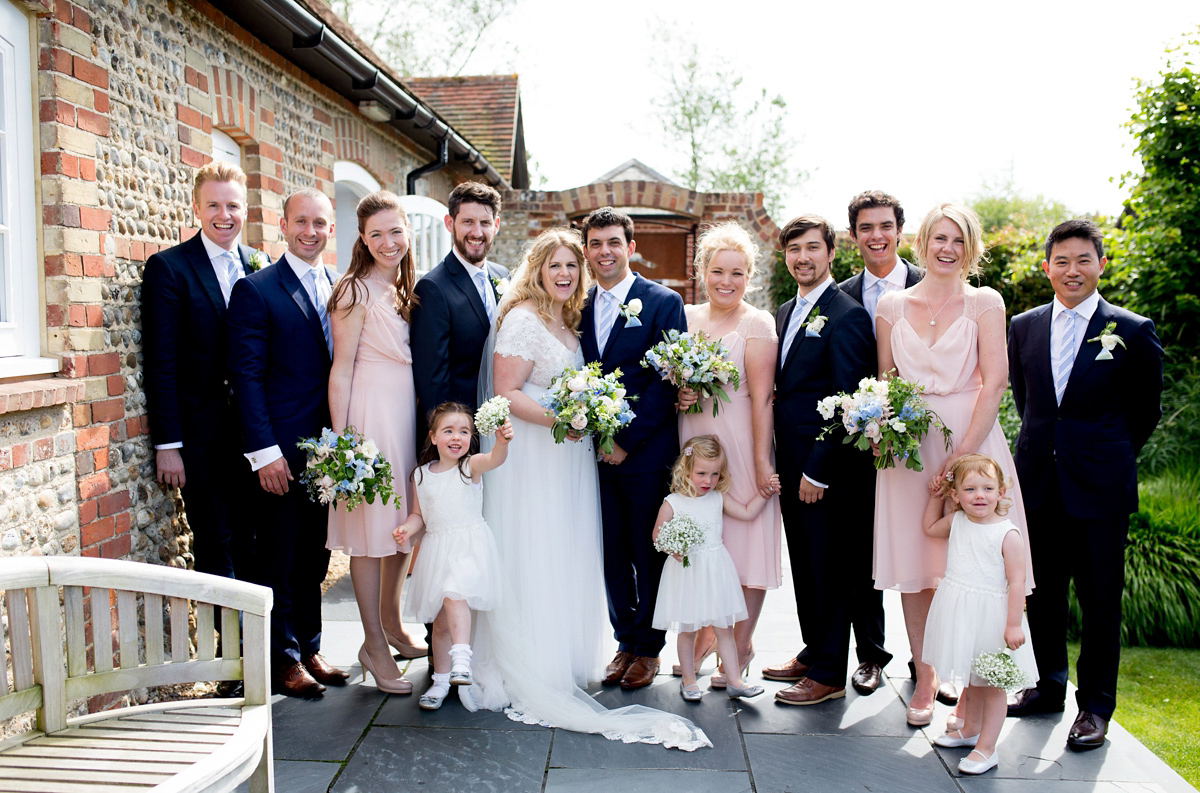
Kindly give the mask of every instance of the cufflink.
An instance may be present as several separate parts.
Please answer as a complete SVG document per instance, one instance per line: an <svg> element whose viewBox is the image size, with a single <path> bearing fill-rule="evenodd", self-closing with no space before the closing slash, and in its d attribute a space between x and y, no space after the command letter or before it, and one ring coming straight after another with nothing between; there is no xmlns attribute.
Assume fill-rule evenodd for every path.
<svg viewBox="0 0 1200 793"><path fill-rule="evenodd" d="M257 458L254 456L250 456L250 460L252 464L257 464Z"/></svg>

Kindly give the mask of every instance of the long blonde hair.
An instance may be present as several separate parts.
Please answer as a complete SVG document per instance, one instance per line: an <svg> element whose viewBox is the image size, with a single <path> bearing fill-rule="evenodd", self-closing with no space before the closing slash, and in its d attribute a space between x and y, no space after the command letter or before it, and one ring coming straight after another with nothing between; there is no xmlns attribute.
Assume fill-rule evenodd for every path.
<svg viewBox="0 0 1200 793"><path fill-rule="evenodd" d="M551 314L553 299L542 283L542 271L545 264L561 246L568 248L578 263L579 278L575 290L565 303L563 309L563 322L578 335L583 306L590 283L586 268L583 247L577 232L568 228L556 227L543 232L528 246L500 307L497 322L497 329L513 306L530 299L537 307L537 314L547 324L557 324L558 319Z"/></svg>
<svg viewBox="0 0 1200 793"><path fill-rule="evenodd" d="M357 206L358 233L353 246L351 260L345 275L340 278L329 303L330 312L339 306L347 311L360 301L360 288L365 295L367 288L359 283L368 276L374 266L374 259L362 238L367 220L377 214L386 211L394 211L399 214L407 230L411 227L397 195L388 191L379 191L363 197ZM410 321L412 309L420 302L414 292L415 270L411 232L406 234L409 246L399 265L395 279L396 297L395 308L406 322Z"/></svg>
<svg viewBox="0 0 1200 793"><path fill-rule="evenodd" d="M723 493L728 491L731 483L727 458L716 435L703 435L693 437L686 442L673 468L670 488L671 492L695 498L696 492L690 478L696 457L708 460L720 459L722 462L715 491Z"/></svg>
<svg viewBox="0 0 1200 793"><path fill-rule="evenodd" d="M943 203L933 208L924 218L919 228L913 249L920 265L927 269L929 238L936 223L943 218L948 219L959 227L964 239L964 255L965 261L959 271L960 278L965 282L971 275L978 276L981 271L981 261L986 255L981 222L978 215L971 208L950 203Z"/></svg>

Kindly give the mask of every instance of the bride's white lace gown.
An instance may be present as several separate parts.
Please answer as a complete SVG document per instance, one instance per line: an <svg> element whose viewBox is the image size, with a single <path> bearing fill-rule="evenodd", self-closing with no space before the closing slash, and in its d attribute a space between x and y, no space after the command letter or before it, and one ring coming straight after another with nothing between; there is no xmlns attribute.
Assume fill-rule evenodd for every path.
<svg viewBox="0 0 1200 793"><path fill-rule="evenodd" d="M514 437L505 463L484 476L484 514L495 535L501 558L502 601L493 611L477 613L473 650L474 685L458 689L467 709L504 709L515 720L592 733L627 742L657 743L688 750L711 745L704 733L683 717L637 705L607 711L581 688L603 676L602 640L607 629L606 602L602 574L601 527L595 452L591 440L555 444L550 429L513 417ZM545 395L552 381L567 368L583 366L582 351L569 349L533 314L521 308L509 311L495 339L495 354L507 357L517 356L535 364L522 390L536 402Z"/></svg>

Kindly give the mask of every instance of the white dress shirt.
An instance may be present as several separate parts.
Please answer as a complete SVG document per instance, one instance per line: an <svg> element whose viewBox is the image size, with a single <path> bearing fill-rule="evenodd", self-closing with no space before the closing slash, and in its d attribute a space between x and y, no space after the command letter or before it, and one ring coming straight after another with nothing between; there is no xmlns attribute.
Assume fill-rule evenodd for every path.
<svg viewBox="0 0 1200 793"><path fill-rule="evenodd" d="M1088 325L1098 306L1100 296L1097 290L1086 298L1073 309L1076 315L1074 325L1074 346L1076 358L1086 335ZM1052 302L1051 332L1050 345L1051 366L1053 371L1054 362L1053 357L1061 342L1059 338L1061 330L1057 321L1060 314L1068 309L1056 296Z"/></svg>
<svg viewBox="0 0 1200 793"><path fill-rule="evenodd" d="M813 289L806 295L802 295L798 289L796 297L797 301L804 300L807 304L803 312L794 309L789 320L788 326L785 330L784 338L787 338L788 332L799 323L803 324L824 293L834 281L832 274L827 279ZM819 488L826 489L828 485L814 480L806 474L802 474L803 478ZM786 361L786 356L789 351L781 351L782 359ZM802 331L798 327L794 336L799 337ZM796 343L794 338L792 344Z"/></svg>
<svg viewBox="0 0 1200 793"><path fill-rule="evenodd" d="M886 276L881 279L872 274L869 270L864 269L862 282L863 292L863 304L870 316L873 333L875 332L875 321L878 302L886 292L904 289L907 277L907 266L897 257L895 264ZM882 293L877 285L880 281L884 282Z"/></svg>
<svg viewBox="0 0 1200 793"><path fill-rule="evenodd" d="M628 295L636 279L635 273L631 270L627 270L626 276L609 291L597 284L597 289L593 303L594 311L598 311L605 292L611 294L616 300L619 317L620 306L626 304ZM612 329L616 323L616 316L614 316L613 323L605 339L596 338L599 352L603 354L608 342L607 336L611 336Z"/></svg>
<svg viewBox="0 0 1200 793"><path fill-rule="evenodd" d="M455 256L465 269L477 291L479 291L478 282L476 277L481 271L484 275L485 287L480 297L484 304L485 314L495 317L496 303L490 273L487 268L488 261L486 257L480 264L473 264L466 261L456 248L452 246L452 250Z"/></svg>

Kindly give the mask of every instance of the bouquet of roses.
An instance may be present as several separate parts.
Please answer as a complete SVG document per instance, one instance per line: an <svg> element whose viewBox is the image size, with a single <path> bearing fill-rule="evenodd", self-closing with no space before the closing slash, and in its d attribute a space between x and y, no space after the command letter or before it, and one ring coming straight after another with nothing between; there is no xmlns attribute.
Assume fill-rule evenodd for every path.
<svg viewBox="0 0 1200 793"><path fill-rule="evenodd" d="M1025 672L1019 668L1012 656L1012 650L1005 648L998 651L980 654L974 661L972 665L972 672L985 681L988 685L1008 691L1015 691L1027 687L1030 682Z"/></svg>
<svg viewBox="0 0 1200 793"><path fill-rule="evenodd" d="M569 432L594 435L603 453L612 453L615 433L631 422L635 416L620 380L621 372L619 368L603 376L599 362L594 362L579 370L567 368L551 385L549 391L541 400L541 404L555 420L552 429L554 440L561 444Z"/></svg>
<svg viewBox="0 0 1200 793"><path fill-rule="evenodd" d="M682 556L682 566L691 566L687 554L691 547L703 541L704 537L704 531L691 517L684 515L677 515L670 520L663 523L659 530L658 536L654 543L655 549L668 554L677 554Z"/></svg>
<svg viewBox="0 0 1200 793"><path fill-rule="evenodd" d="M366 439L349 425L340 435L325 427L319 437L302 439L296 445L307 452L307 465L299 478L307 487L311 499L324 505L344 500L348 512L364 503L374 504L377 497L385 504L394 496L396 509L400 508L400 497L394 492L392 467L380 452L374 442Z"/></svg>
<svg viewBox="0 0 1200 793"><path fill-rule="evenodd" d="M481 437L485 437L492 434L503 425L509 416L511 403L507 398L497 394L482 404L476 412L474 419L475 426Z"/></svg>
<svg viewBox="0 0 1200 793"><path fill-rule="evenodd" d="M873 440L883 452L875 460L875 467L880 470L894 466L902 460L907 468L917 471L923 470L919 452L919 444L933 426L942 432L946 449L951 447L952 433L922 398L923 386L886 374L882 380L871 377L861 379L858 388L851 396L842 392L818 401L817 410L824 419L832 419L840 408L842 425L848 434L843 443L853 443L857 449L868 450ZM822 438L839 425L826 426L818 439Z"/></svg>
<svg viewBox="0 0 1200 793"><path fill-rule="evenodd" d="M646 353L641 365L646 368L653 367L663 379L672 383L676 388L687 387L697 392L701 399L711 397L713 414L717 416L720 400L731 401L723 387L731 382L734 390L739 388L740 376L736 365L727 359L729 349L719 340L710 340L701 332L682 332L672 329L664 332L664 341L657 343ZM703 410L698 401L687 409L686 413L697 413Z"/></svg>

